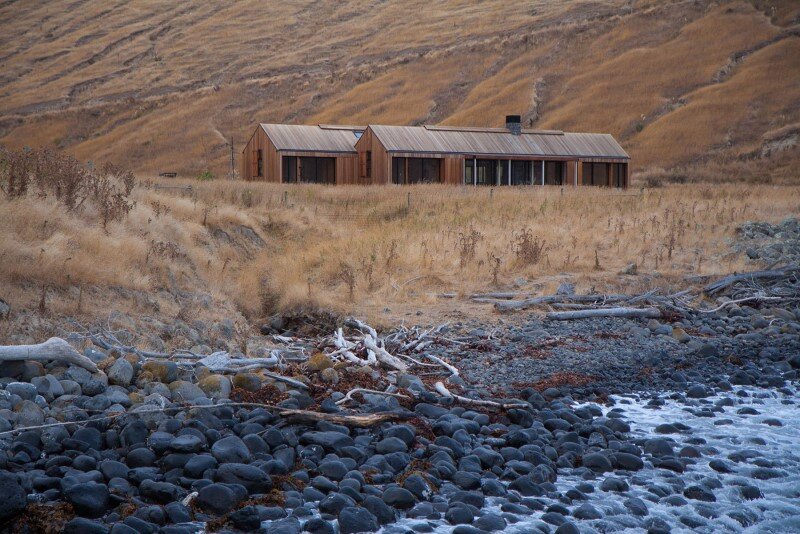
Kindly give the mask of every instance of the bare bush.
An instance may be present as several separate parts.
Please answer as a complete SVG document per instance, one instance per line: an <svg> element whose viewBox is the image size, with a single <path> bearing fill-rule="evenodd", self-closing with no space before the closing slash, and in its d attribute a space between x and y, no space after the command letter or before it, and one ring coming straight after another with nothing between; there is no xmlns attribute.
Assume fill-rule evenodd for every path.
<svg viewBox="0 0 800 534"><path fill-rule="evenodd" d="M532 229L526 228L514 234L514 240L513 249L518 262L523 265L534 265L540 262L546 249L546 242L533 234Z"/></svg>
<svg viewBox="0 0 800 534"><path fill-rule="evenodd" d="M460 232L458 235L458 248L460 260L460 267L463 268L467 265L467 263L475 258L477 246L484 236L474 228L470 227L468 231Z"/></svg>
<svg viewBox="0 0 800 534"><path fill-rule="evenodd" d="M135 178L132 172L108 163L100 171L90 166L85 166L73 157L49 148L39 149L22 149L17 151L0 149L0 187L9 199L26 197L34 190L38 198L46 198L52 196L69 211L90 211L83 209L91 205L96 212L99 221L105 230L109 222L122 220L134 208L135 202L130 198L135 185Z"/></svg>

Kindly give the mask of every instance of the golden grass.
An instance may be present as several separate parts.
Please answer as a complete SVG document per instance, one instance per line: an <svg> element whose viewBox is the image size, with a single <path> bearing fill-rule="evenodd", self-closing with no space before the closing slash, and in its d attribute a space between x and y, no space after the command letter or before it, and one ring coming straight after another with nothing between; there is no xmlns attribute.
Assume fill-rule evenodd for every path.
<svg viewBox="0 0 800 534"><path fill-rule="evenodd" d="M52 289L51 309L66 313L75 313L80 286L97 298L95 307L84 297L85 312L101 314L127 306L124 289L140 296L136 302L184 291L208 295L221 304L218 314L239 312L252 319L295 307L320 306L380 319L401 317L416 309L434 315L465 308L462 298L441 300L437 295L452 292L462 295L511 286L535 293L551 291L565 279L577 284L580 290L641 290L692 274L721 274L748 268L745 258L730 249L736 226L747 220L775 221L800 212L799 187L755 185L675 185L641 192L588 188L481 188L445 186L381 187L282 186L274 183L157 181L135 190L136 207L126 221L111 224L107 233L44 199L0 200L0 283L13 309L35 309L44 286ZM517 249L523 232L546 244L540 262L531 264ZM633 261L645 276L621 277L616 273ZM176 314L180 306L161 299L161 314ZM192 185L192 193L152 187L156 185Z"/></svg>

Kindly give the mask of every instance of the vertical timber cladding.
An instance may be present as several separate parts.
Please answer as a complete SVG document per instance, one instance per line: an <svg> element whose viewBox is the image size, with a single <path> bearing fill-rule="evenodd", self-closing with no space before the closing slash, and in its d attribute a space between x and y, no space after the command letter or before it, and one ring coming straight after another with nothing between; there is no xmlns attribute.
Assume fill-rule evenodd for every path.
<svg viewBox="0 0 800 534"><path fill-rule="evenodd" d="M269 139L264 130L259 126L254 133L246 145L242 153L242 163L240 168L241 176L244 180L254 180L272 182L281 182L281 176L280 155L274 145ZM261 168L262 172L259 176L258 170L259 166L257 161L259 150L261 151L262 163Z"/></svg>
<svg viewBox="0 0 800 534"><path fill-rule="evenodd" d="M392 158L385 148L368 127L363 133L355 145L358 155L358 166L357 180L353 183L364 184L386 184L391 183Z"/></svg>

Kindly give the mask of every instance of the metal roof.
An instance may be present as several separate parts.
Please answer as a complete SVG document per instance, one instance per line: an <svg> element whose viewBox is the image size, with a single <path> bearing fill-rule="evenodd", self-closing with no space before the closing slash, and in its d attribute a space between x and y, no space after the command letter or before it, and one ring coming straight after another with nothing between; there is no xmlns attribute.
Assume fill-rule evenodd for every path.
<svg viewBox="0 0 800 534"><path fill-rule="evenodd" d="M333 128L326 125L306 125L266 124L261 123L261 127L279 151L317 152L357 154L354 146L358 138L354 133L362 129L356 127L339 127Z"/></svg>
<svg viewBox="0 0 800 534"><path fill-rule="evenodd" d="M475 155L510 156L549 156L553 157L566 156L608 158L630 158L611 134L579 133L570 133L555 131L522 130L521 134L515 135L504 129L497 128L485 129L445 127L404 126L370 125L371 129L380 141L389 152L418 153L443 153Z"/></svg>

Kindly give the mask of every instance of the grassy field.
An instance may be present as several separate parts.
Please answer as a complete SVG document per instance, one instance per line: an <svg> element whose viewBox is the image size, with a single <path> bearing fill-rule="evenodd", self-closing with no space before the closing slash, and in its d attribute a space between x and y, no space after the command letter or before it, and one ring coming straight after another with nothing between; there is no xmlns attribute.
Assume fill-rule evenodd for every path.
<svg viewBox="0 0 800 534"><path fill-rule="evenodd" d="M527 124L545 128L613 133L632 155L635 169L658 167L693 177L797 184L800 155L796 132L800 123L800 67L798 27L800 3L774 0L658 0L492 1L445 0L441 2L353 0L323 3L297 0L269 4L250 0L187 4L146 1L109 6L98 1L76 6L75 0L0 4L5 32L0 37L0 144L13 147L54 144L84 160L113 161L143 174L174 170L191 178L208 169L220 177L227 173L231 138L239 151L259 122L426 123L499 126L505 114L520 113Z"/></svg>
<svg viewBox="0 0 800 534"><path fill-rule="evenodd" d="M225 181L153 180L141 182L131 193L136 205L127 217L102 228L90 209L68 212L51 198L0 199L0 295L17 310L34 310L44 302L44 313L102 316L113 309L154 316L186 315L186 295L207 295L215 304L203 313L247 317L251 322L279 311L320 306L384 321L403 319L423 309L426 316L491 313L487 308L470 305L464 295L508 287L534 293L552 292L563 280L577 284L579 291L638 290L674 284L687 275L724 273L755 267L729 248L738 224L748 220L776 221L800 212L800 187L760 185L683 185L622 191L591 188L485 188L437 186L391 187L359 187L287 186ZM618 275L630 262L638 265L638 276ZM440 298L443 293L456 293L456 298Z"/></svg>

